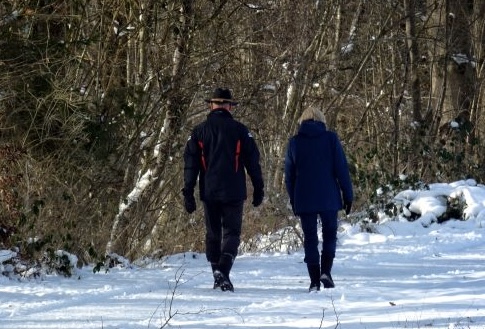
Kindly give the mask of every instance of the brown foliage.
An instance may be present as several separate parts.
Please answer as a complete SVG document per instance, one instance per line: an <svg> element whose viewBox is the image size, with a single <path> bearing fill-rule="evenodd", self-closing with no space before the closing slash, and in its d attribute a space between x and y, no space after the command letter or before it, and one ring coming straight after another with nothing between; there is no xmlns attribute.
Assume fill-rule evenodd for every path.
<svg viewBox="0 0 485 329"><path fill-rule="evenodd" d="M20 148L13 145L5 144L7 145L0 145L0 246L11 245L9 240L15 231L15 225L21 214L19 195L16 188L21 180L22 176L17 169L18 162L25 153L25 151Z"/></svg>
<svg viewBox="0 0 485 329"><path fill-rule="evenodd" d="M182 152L189 130L207 114L203 98L216 86L228 86L241 104L233 114L250 127L261 150L267 200L258 211L246 206L244 239L288 225L289 210L285 205L283 159L287 140L297 129L296 119L309 104L320 106L326 113L329 128L339 133L350 160L357 199L355 208L368 206L377 187L403 172L424 181L460 179L468 175L483 180L482 130L483 88L483 12L477 2L469 2L474 10L453 3L456 19L439 21L446 2L405 1L406 8L400 2L355 0L344 4L340 1L254 1L251 5L237 1L94 1L77 0L31 3L28 8L20 1L3 2L0 8L0 125L0 202L2 227L24 243L34 236L44 242L43 248L65 248L88 261L103 257L110 242L114 251L135 258L155 252L162 255L190 249L203 252L204 229L200 204L193 218L183 211L180 192L182 181ZM465 110L469 112L473 129L467 132L467 138L444 148L439 142L439 127ZM453 62L453 53L463 51L468 61ZM149 184L140 188L144 174L150 174Z"/></svg>

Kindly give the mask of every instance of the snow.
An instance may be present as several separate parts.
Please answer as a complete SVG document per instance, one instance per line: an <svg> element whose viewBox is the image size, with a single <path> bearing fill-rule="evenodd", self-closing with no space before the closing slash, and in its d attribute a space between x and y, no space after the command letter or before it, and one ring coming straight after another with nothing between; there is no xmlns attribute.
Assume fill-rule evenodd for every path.
<svg viewBox="0 0 485 329"><path fill-rule="evenodd" d="M231 275L235 288L235 293L212 290L212 275L204 254L189 251L156 260L147 259L94 273L92 265L75 270L75 274L70 278L48 274L39 279L14 279L0 276L0 328L11 329L43 328L78 328L129 329L170 327L187 329L204 328L283 328L339 328L343 329L386 328L485 328L485 188L472 180L443 184L431 184L427 190L406 190L396 195L396 200L420 214L431 216L425 220L408 221L402 215L373 226L372 233L345 222L341 222L336 257L332 273L337 287L308 294L309 283L302 249L254 253L241 253L236 260ZM445 201L451 196L465 200L466 220L450 220L440 224L436 222ZM4 249L0 254L1 261L15 254Z"/></svg>

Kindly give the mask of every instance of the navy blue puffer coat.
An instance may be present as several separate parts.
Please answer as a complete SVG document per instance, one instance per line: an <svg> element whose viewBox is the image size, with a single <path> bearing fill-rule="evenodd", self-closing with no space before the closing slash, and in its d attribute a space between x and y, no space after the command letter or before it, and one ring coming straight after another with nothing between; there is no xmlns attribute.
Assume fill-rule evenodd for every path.
<svg viewBox="0 0 485 329"><path fill-rule="evenodd" d="M343 209L343 202L349 203L353 201L353 190L347 160L337 134L327 130L324 123L312 120L305 120L300 126L298 133L289 140L285 161L285 182L288 194L295 214L310 213L318 213L322 211L337 210Z"/></svg>

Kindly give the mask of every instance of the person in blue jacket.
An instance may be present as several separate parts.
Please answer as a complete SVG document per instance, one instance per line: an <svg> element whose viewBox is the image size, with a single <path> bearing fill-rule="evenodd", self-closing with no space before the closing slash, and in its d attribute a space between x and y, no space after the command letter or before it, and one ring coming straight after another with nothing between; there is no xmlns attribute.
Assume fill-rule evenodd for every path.
<svg viewBox="0 0 485 329"><path fill-rule="evenodd" d="M326 289L335 287L331 274L336 251L338 220L338 211L344 208L347 215L350 213L353 200L353 190L347 160L337 133L327 130L323 112L315 107L308 107L302 114L299 120L300 127L297 134L289 139L285 161L285 184L294 214L300 217L304 238L304 245L305 261L311 281L309 291L319 291L321 282ZM321 254L319 256L318 225L318 216L322 224L322 234L323 240Z"/></svg>
<svg viewBox="0 0 485 329"><path fill-rule="evenodd" d="M231 111L238 103L233 100L229 89L217 88L210 99L206 99L210 110L206 120L194 128L186 144L184 155L184 187L182 191L184 198L184 205L187 212L192 214L196 209L196 203L194 195L194 189L198 178L199 184L199 194L204 206L204 213L206 229L206 257L211 264L214 280L214 289L219 288L224 291L235 291L229 275L239 247L242 224L243 207L244 201L247 197L246 178L246 172L250 177L253 187L253 206L257 207L262 203L264 196L264 186L260 164L260 153L252 135L246 126L233 118Z"/></svg>

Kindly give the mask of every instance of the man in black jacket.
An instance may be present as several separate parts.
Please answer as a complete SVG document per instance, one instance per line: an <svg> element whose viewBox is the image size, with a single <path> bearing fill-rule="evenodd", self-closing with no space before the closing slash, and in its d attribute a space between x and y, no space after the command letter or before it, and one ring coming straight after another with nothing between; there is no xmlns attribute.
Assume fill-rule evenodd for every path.
<svg viewBox="0 0 485 329"><path fill-rule="evenodd" d="M262 203L264 195L264 187L261 168L259 162L260 154L257 146L251 134L245 125L233 119L231 109L237 105L228 89L216 88L212 98L204 100L209 104L210 111L206 120L194 128L186 144L184 155L184 186L183 191L185 208L189 214L196 210L196 204L194 196L194 189L199 177L199 186L200 198L204 205L204 210L206 229L206 256L211 265L214 278L214 289L219 288L224 291L234 291L229 275L239 248L242 223L243 207L244 201L247 197L246 180L246 171L249 175L254 189L252 205L256 207Z"/></svg>

